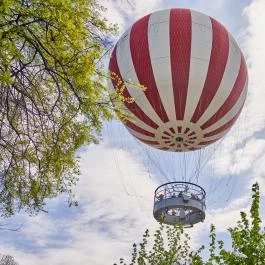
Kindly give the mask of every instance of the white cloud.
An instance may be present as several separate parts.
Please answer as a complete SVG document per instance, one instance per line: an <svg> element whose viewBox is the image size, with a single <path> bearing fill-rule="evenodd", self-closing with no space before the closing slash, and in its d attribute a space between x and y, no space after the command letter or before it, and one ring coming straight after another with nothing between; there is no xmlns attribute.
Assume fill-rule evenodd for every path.
<svg viewBox="0 0 265 265"><path fill-rule="evenodd" d="M249 93L248 93L246 110L248 118L247 121L248 127L244 137L248 137L252 135L256 132L263 130L265 126L265 103L264 105L265 91L264 69L265 51L264 47L265 37L264 32L265 18L262 12L265 8L265 2L262 0L254 0L246 9L245 7L244 13L249 23L246 32L244 47L245 47L246 54L249 67L248 66L249 74Z"/></svg>
<svg viewBox="0 0 265 265"><path fill-rule="evenodd" d="M103 6L107 8L106 15L107 18L109 22L113 23L117 23L119 26L121 35L126 29L126 27L138 19L147 14L152 12L153 11L161 9L163 5L163 1L155 0L146 0L142 1L136 0L102 0L101 3Z"/></svg>
<svg viewBox="0 0 265 265"><path fill-rule="evenodd" d="M256 0L251 3L244 11L245 16L248 18L249 24L246 31L245 46L249 68L249 93L248 93L246 109L248 119L247 120L247 126L244 137L252 137L255 133L260 132L265 129L265 106L264 102L265 94L264 66L265 56L265 51L263 43L265 42L264 29L265 22L265 18L261 11L265 9L265 1Z"/></svg>
<svg viewBox="0 0 265 265"><path fill-rule="evenodd" d="M213 163L219 174L224 175L232 174L235 175L242 174L251 169L253 165L257 160L265 151L265 139L258 139L252 138L245 143L241 148L235 148L231 141L227 141L223 144L222 148L221 156L217 155L216 154L215 158L210 162ZM230 143L230 145L227 144Z"/></svg>
<svg viewBox="0 0 265 265"><path fill-rule="evenodd" d="M82 175L76 189L76 193L79 199L80 205L78 209L69 209L77 214L73 217L67 217L67 208L57 214L63 216L52 217L51 215L41 214L34 218L28 218L21 230L17 234L17 239L35 248L22 251L23 247L14 246L8 240L0 246L0 253L8 253L14 256L20 265L51 264L55 265L86 264L103 265L107 259L110 263L118 261L119 257L128 254L133 241L140 239L145 228L157 225L152 217L153 193L156 185L150 178L138 159L125 151L102 144L98 146L90 146L82 155L81 167ZM53 206L52 211L59 210L60 204L57 203L58 208Z"/></svg>
<svg viewBox="0 0 265 265"><path fill-rule="evenodd" d="M50 219L49 216L39 215L33 218L31 217L26 218L27 220L21 228L22 233L25 240L35 241L34 242L35 246L40 247L46 247L46 245L49 240L49 239L53 234L58 233L57 228L54 224L53 220Z"/></svg>

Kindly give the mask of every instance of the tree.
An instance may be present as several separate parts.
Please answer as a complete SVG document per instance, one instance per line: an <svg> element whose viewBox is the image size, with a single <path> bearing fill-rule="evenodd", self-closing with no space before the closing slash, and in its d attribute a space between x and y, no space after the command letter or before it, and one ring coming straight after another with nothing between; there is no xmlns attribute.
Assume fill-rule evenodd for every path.
<svg viewBox="0 0 265 265"><path fill-rule="evenodd" d="M260 199L259 186L256 182L252 187L252 202L249 219L246 213L241 212L241 218L238 222L237 226L228 230L232 243L232 249L226 249L223 241L217 239L215 227L212 224L210 231L210 244L208 248L202 246L196 251L191 251L189 244L190 236L184 232L183 227L176 225L171 227L160 224L154 235L153 243L150 241L148 229L143 236L143 241L139 244L133 244L132 258L129 265L176 265L213 265L217 264L224 265L261 265L265 264L265 232L260 225L261 221L260 216ZM203 248L209 252L209 259L203 258L202 253ZM128 264L121 257L119 264Z"/></svg>
<svg viewBox="0 0 265 265"><path fill-rule="evenodd" d="M138 244L133 244L133 248L131 260L128 264L123 258L120 259L119 264L142 265L175 265L190 264L199 265L203 264L202 257L201 259L200 254L203 248L201 248L195 252L191 251L189 244L190 237L186 232L185 234L183 227L179 225L171 226L160 224L159 228L155 232L153 236L153 243L149 242L150 237L149 230L146 230L143 236L142 242ZM117 265L116 263L113 265Z"/></svg>
<svg viewBox="0 0 265 265"><path fill-rule="evenodd" d="M0 261L0 265L18 265L18 264L14 259L12 256L8 255L2 255Z"/></svg>
<svg viewBox="0 0 265 265"><path fill-rule="evenodd" d="M115 25L109 25L102 15L104 9L94 0L0 0L0 146L0 216L9 216L23 208L34 214L45 208L45 199L53 197L64 192L68 193L70 205L74 202L71 189L78 179L79 169L76 152L80 146L86 143L96 143L102 126L103 119L112 119L111 104L112 97L104 83L105 76L102 59L105 54L111 46L111 37L117 30Z"/></svg>
<svg viewBox="0 0 265 265"><path fill-rule="evenodd" d="M248 219L247 214L241 211L241 218L238 222L237 226L233 228L228 229L232 242L232 250L225 250L223 241L216 241L216 235L214 226L211 227L211 232L210 236L212 240L211 245L211 254L210 263L205 264L212 264L211 261L217 262L215 264L238 265L248 265L250 264L261 265L265 264L265 233L264 228L262 229L260 224L261 222L259 208L260 210L260 199L259 186L256 182L252 187L252 203L250 211L250 219Z"/></svg>

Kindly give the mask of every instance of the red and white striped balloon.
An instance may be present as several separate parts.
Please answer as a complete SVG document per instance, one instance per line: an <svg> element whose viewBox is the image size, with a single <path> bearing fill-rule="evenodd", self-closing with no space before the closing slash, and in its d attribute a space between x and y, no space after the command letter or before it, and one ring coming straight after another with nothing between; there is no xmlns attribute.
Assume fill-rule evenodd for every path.
<svg viewBox="0 0 265 265"><path fill-rule="evenodd" d="M123 96L135 98L133 103L123 103L130 116L125 124L130 133L139 140L155 148L172 151L185 151L198 149L206 146L216 141L225 135L239 116L247 94L247 69L244 57L232 36L221 24L211 17L195 11L186 9L172 9L155 12L142 18L133 24L120 38L113 51L108 70L115 73L124 81L130 79L132 83L144 85L147 89L143 91L127 83ZM117 80L112 80L112 86L117 87Z"/></svg>

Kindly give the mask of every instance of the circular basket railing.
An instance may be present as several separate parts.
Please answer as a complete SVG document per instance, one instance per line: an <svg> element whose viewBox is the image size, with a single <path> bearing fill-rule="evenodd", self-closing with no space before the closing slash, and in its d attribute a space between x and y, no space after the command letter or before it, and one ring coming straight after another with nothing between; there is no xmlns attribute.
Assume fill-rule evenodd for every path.
<svg viewBox="0 0 265 265"><path fill-rule="evenodd" d="M206 193L203 188L196 184L188 182L170 182L160 186L155 190L154 201L154 207L153 214L155 219L160 222L173 225L177 223L181 224L185 227L191 227L195 224L199 222L203 222L205 218L205 214L206 204L205 206Z"/></svg>

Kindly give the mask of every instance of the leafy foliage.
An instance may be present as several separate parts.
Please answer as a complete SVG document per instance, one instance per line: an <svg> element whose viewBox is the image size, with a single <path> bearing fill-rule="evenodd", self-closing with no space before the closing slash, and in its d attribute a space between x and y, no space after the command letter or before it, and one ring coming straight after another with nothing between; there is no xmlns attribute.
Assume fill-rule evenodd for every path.
<svg viewBox="0 0 265 265"><path fill-rule="evenodd" d="M111 46L110 36L116 33L116 26L108 25L106 20L102 16L103 8L94 0L0 0L0 146L0 211L2 216L9 216L23 208L27 209L32 214L44 209L44 200L64 192L69 193L69 204L73 203L71 188L77 181L79 172L78 159L75 155L76 151L82 144L96 142L102 126L102 119L112 119L111 102L108 89L104 85L104 72L102 62L102 58Z"/></svg>
<svg viewBox="0 0 265 265"><path fill-rule="evenodd" d="M8 255L2 255L0 261L0 265L18 265L18 264L14 259L12 256Z"/></svg>
<svg viewBox="0 0 265 265"><path fill-rule="evenodd" d="M210 231L210 244L208 248L202 246L196 251L191 251L189 244L190 236L184 232L183 227L177 225L172 227L161 224L155 233L153 243L150 242L148 229L143 236L142 242L138 245L134 243L133 248L131 261L128 265L191 265L251 265L265 265L265 231L261 228L260 209L260 199L259 186L256 182L252 187L252 203L250 211L250 219L245 212L241 212L241 217L236 227L228 229L232 242L232 249L226 249L223 241L217 239L215 227L212 224ZM208 260L202 256L202 249L208 250L209 256ZM120 259L119 264L127 264L124 259Z"/></svg>
<svg viewBox="0 0 265 265"><path fill-rule="evenodd" d="M155 231L154 236L153 245L148 244L148 240L150 236L149 231L150 230L146 230L143 236L142 242L138 245L137 244L133 244L132 258L129 264L132 265L145 265L149 264L156 265L169 265L176 264L174 265L191 264L199 265L203 264L202 259L199 254L200 254L203 248L201 248L195 252L191 251L189 244L190 237L186 232L185 234L183 227L178 225L172 226L167 226L160 224L159 228ZM119 264L123 264L126 265L127 263L121 257Z"/></svg>
<svg viewBox="0 0 265 265"><path fill-rule="evenodd" d="M264 229L261 229L261 222L259 210L260 208L260 199L259 186L256 182L252 187L252 203L250 211L250 219L248 219L247 214L241 211L241 218L235 228L229 228L228 230L230 234L232 242L232 250L225 250L223 241L218 241L216 245L216 240L215 229L213 225L211 228L211 232L210 237L212 238L211 249L211 256L210 261L215 261L215 264L238 265L248 265L250 264L261 265L265 264L265 233ZM218 247L218 253L215 253ZM213 263L206 263L207 265Z"/></svg>

